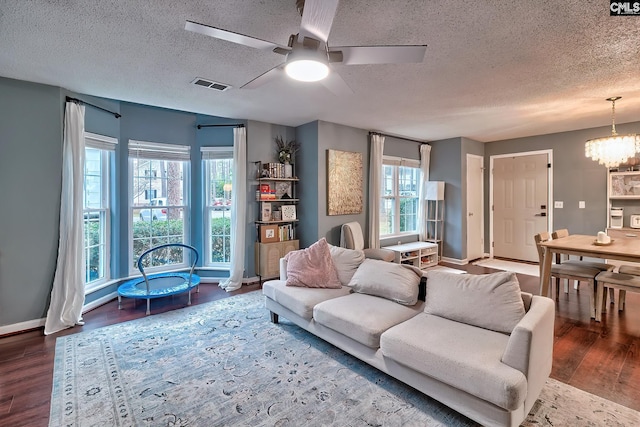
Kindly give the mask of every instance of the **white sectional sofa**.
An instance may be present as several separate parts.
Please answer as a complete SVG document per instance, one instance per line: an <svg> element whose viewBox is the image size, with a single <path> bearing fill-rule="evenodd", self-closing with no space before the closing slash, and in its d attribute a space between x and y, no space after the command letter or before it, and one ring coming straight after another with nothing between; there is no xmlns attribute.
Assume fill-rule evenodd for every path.
<svg viewBox="0 0 640 427"><path fill-rule="evenodd" d="M427 273L425 301L417 300L419 279L415 281L401 265L365 259L361 252L330 246L332 263L342 286L333 289L287 285L287 260L282 258L280 279L263 283L266 306L275 324L281 316L356 357L486 426L517 426L523 421L535 402L551 371L554 315L555 307L551 299L520 292L514 273L497 273L490 275L455 274L435 271Z"/></svg>

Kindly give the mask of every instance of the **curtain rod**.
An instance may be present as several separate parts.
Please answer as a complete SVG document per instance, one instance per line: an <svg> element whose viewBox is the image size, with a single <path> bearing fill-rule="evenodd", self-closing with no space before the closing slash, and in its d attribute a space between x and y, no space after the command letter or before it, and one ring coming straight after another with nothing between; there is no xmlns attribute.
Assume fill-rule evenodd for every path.
<svg viewBox="0 0 640 427"><path fill-rule="evenodd" d="M115 116L115 118L120 118L121 114L114 112L111 111L101 107L94 105L82 100L75 98L67 96L66 97L66 101L69 102L74 102L90 106L95 108L106 112L111 114Z"/></svg>
<svg viewBox="0 0 640 427"><path fill-rule="evenodd" d="M243 124L198 124L196 129L200 129L204 127L234 127L243 128L246 126Z"/></svg>
<svg viewBox="0 0 640 427"><path fill-rule="evenodd" d="M369 133L370 137L372 135L376 135L394 138L408 141L415 142L422 144L427 144L428 146L428 142L402 137L393 135L370 131Z"/></svg>

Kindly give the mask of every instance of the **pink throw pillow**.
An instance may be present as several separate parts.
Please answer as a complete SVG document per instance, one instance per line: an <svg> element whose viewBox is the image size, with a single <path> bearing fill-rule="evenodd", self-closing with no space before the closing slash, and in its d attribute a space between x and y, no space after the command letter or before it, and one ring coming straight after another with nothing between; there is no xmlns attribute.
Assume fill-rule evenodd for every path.
<svg viewBox="0 0 640 427"><path fill-rule="evenodd" d="M285 257L287 264L287 275L286 286L293 286L315 288L341 288L342 285L339 279L331 257L330 250L325 238L323 238L306 249L289 252Z"/></svg>

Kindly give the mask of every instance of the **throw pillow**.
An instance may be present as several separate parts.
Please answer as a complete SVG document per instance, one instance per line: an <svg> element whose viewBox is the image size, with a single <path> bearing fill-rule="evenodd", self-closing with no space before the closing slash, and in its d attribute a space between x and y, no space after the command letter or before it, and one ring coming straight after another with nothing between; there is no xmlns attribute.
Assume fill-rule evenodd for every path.
<svg viewBox="0 0 640 427"><path fill-rule="evenodd" d="M325 238L323 238L305 249L289 252L285 257L287 264L287 275L286 286L294 286L314 288L341 288L342 286L332 261L329 248Z"/></svg>
<svg viewBox="0 0 640 427"><path fill-rule="evenodd" d="M363 250L355 250L329 245L331 257L339 279L343 286L347 286L360 265L364 261L365 257Z"/></svg>
<svg viewBox="0 0 640 427"><path fill-rule="evenodd" d="M371 259L365 259L354 274L349 284L354 292L362 293L377 296L391 300L404 305L415 305L418 299L419 285L422 276L422 272L415 267L394 263Z"/></svg>
<svg viewBox="0 0 640 427"><path fill-rule="evenodd" d="M424 312L467 324L499 332L510 334L516 325L525 316L525 311L518 280L514 272L502 272L481 275L465 274L457 274L439 271L428 271L427 276L426 295Z"/></svg>

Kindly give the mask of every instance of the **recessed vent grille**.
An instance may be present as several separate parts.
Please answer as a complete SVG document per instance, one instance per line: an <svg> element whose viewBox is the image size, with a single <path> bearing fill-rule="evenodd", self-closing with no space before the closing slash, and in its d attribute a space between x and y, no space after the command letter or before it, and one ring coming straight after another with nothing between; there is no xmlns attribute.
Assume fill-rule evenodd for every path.
<svg viewBox="0 0 640 427"><path fill-rule="evenodd" d="M194 80L195 81L190 82L196 85L206 87L221 92L231 88L231 86L226 84L205 79L199 77Z"/></svg>

